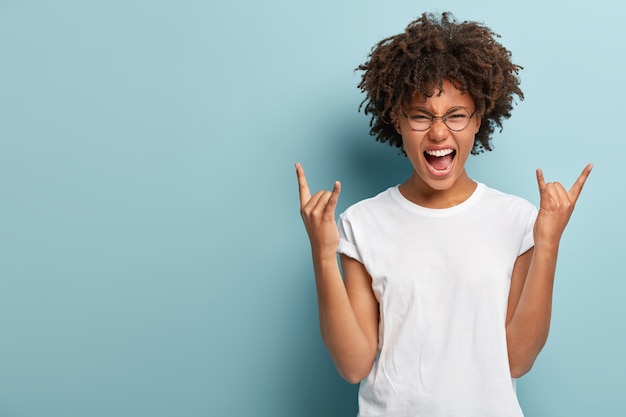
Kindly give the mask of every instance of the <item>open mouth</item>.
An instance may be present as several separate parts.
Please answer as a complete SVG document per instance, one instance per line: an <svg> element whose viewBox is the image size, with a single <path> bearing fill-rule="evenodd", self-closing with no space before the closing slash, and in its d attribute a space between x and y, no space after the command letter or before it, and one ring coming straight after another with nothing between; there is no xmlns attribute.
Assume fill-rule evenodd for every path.
<svg viewBox="0 0 626 417"><path fill-rule="evenodd" d="M425 159L430 169L434 174L438 174L440 175L448 173L451 169L456 155L456 151L452 149L448 148L449 149L429 150L425 151L424 154Z"/></svg>

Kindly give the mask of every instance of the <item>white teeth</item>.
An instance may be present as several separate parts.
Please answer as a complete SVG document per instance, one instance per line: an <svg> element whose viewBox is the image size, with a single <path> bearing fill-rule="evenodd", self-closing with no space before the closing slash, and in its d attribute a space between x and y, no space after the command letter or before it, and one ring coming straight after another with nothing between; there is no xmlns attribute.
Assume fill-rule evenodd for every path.
<svg viewBox="0 0 626 417"><path fill-rule="evenodd" d="M450 154L454 151L451 149L443 149L439 150L430 150L426 151L427 154L431 156L438 157L442 157Z"/></svg>

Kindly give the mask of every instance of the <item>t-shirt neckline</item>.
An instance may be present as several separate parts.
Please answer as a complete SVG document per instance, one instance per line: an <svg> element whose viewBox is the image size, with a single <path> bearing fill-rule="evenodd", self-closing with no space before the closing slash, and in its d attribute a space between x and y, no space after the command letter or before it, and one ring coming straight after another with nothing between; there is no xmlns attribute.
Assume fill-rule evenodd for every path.
<svg viewBox="0 0 626 417"><path fill-rule="evenodd" d="M409 200L400 192L399 188L400 184L393 187L390 190L392 198L404 208L412 212L423 215L435 217L445 217L453 215L466 210L472 206L481 198L484 193L486 186L482 183L475 181L477 185L472 194L465 200L459 204L448 208L429 208L421 206Z"/></svg>

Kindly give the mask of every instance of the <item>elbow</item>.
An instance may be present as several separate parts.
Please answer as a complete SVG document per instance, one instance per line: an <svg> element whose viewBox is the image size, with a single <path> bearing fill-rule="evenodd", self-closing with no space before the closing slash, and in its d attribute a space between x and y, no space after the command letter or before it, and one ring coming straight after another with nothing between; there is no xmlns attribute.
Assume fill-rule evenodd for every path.
<svg viewBox="0 0 626 417"><path fill-rule="evenodd" d="M510 373L512 378L519 378L526 374L531 370L547 339L547 332L544 334L538 335L534 338L527 337L523 340L512 340L508 334L507 336L508 352Z"/></svg>
<svg viewBox="0 0 626 417"><path fill-rule="evenodd" d="M350 372L338 370L341 377L349 383L354 385L355 384L359 384L368 374L368 372Z"/></svg>
<svg viewBox="0 0 626 417"><path fill-rule="evenodd" d="M509 351L509 363L510 373L512 378L519 378L528 373L532 368L534 364L539 352L535 352L531 353L525 352L526 354L519 352L516 354L512 354Z"/></svg>
<svg viewBox="0 0 626 417"><path fill-rule="evenodd" d="M373 359L357 363L345 364L342 366L336 366L338 372L340 376L350 384L357 384L367 377L372 369L374 360Z"/></svg>
<svg viewBox="0 0 626 417"><path fill-rule="evenodd" d="M344 364L344 366L339 366L339 364L336 364L337 371L342 378L351 384L357 384L367 377L371 370L373 366L373 360L369 361L370 360L359 363Z"/></svg>
<svg viewBox="0 0 626 417"><path fill-rule="evenodd" d="M357 376L343 376L344 380L353 385L359 384L364 378L361 378Z"/></svg>
<svg viewBox="0 0 626 417"><path fill-rule="evenodd" d="M376 353L376 349L365 349L353 350L339 354L332 354L336 352L329 348L336 369L339 375L350 384L357 384L359 383L368 376L374 365Z"/></svg>
<svg viewBox="0 0 626 417"><path fill-rule="evenodd" d="M534 361L526 363L521 363L513 364L515 363L510 363L510 369L511 377L514 378L519 378L526 374L532 369L534 362Z"/></svg>

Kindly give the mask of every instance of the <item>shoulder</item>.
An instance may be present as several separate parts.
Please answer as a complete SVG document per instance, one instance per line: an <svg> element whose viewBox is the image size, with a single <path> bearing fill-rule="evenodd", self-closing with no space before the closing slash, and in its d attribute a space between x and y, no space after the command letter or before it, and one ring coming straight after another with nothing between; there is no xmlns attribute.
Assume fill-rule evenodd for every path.
<svg viewBox="0 0 626 417"><path fill-rule="evenodd" d="M343 218L356 218L373 214L388 210L396 204L394 194L399 192L396 185L381 192L375 196L359 201L348 207L340 216Z"/></svg>
<svg viewBox="0 0 626 417"><path fill-rule="evenodd" d="M533 204L524 198L516 195L507 193L491 187L481 184L484 188L484 192L485 200L494 204L509 205L516 205L522 207L535 207Z"/></svg>
<svg viewBox="0 0 626 417"><path fill-rule="evenodd" d="M481 200L483 205L483 209L491 212L495 215L504 216L512 217L522 216L531 218L537 215L537 207L526 199L522 197L504 192L487 186L483 184L484 190L483 197Z"/></svg>

